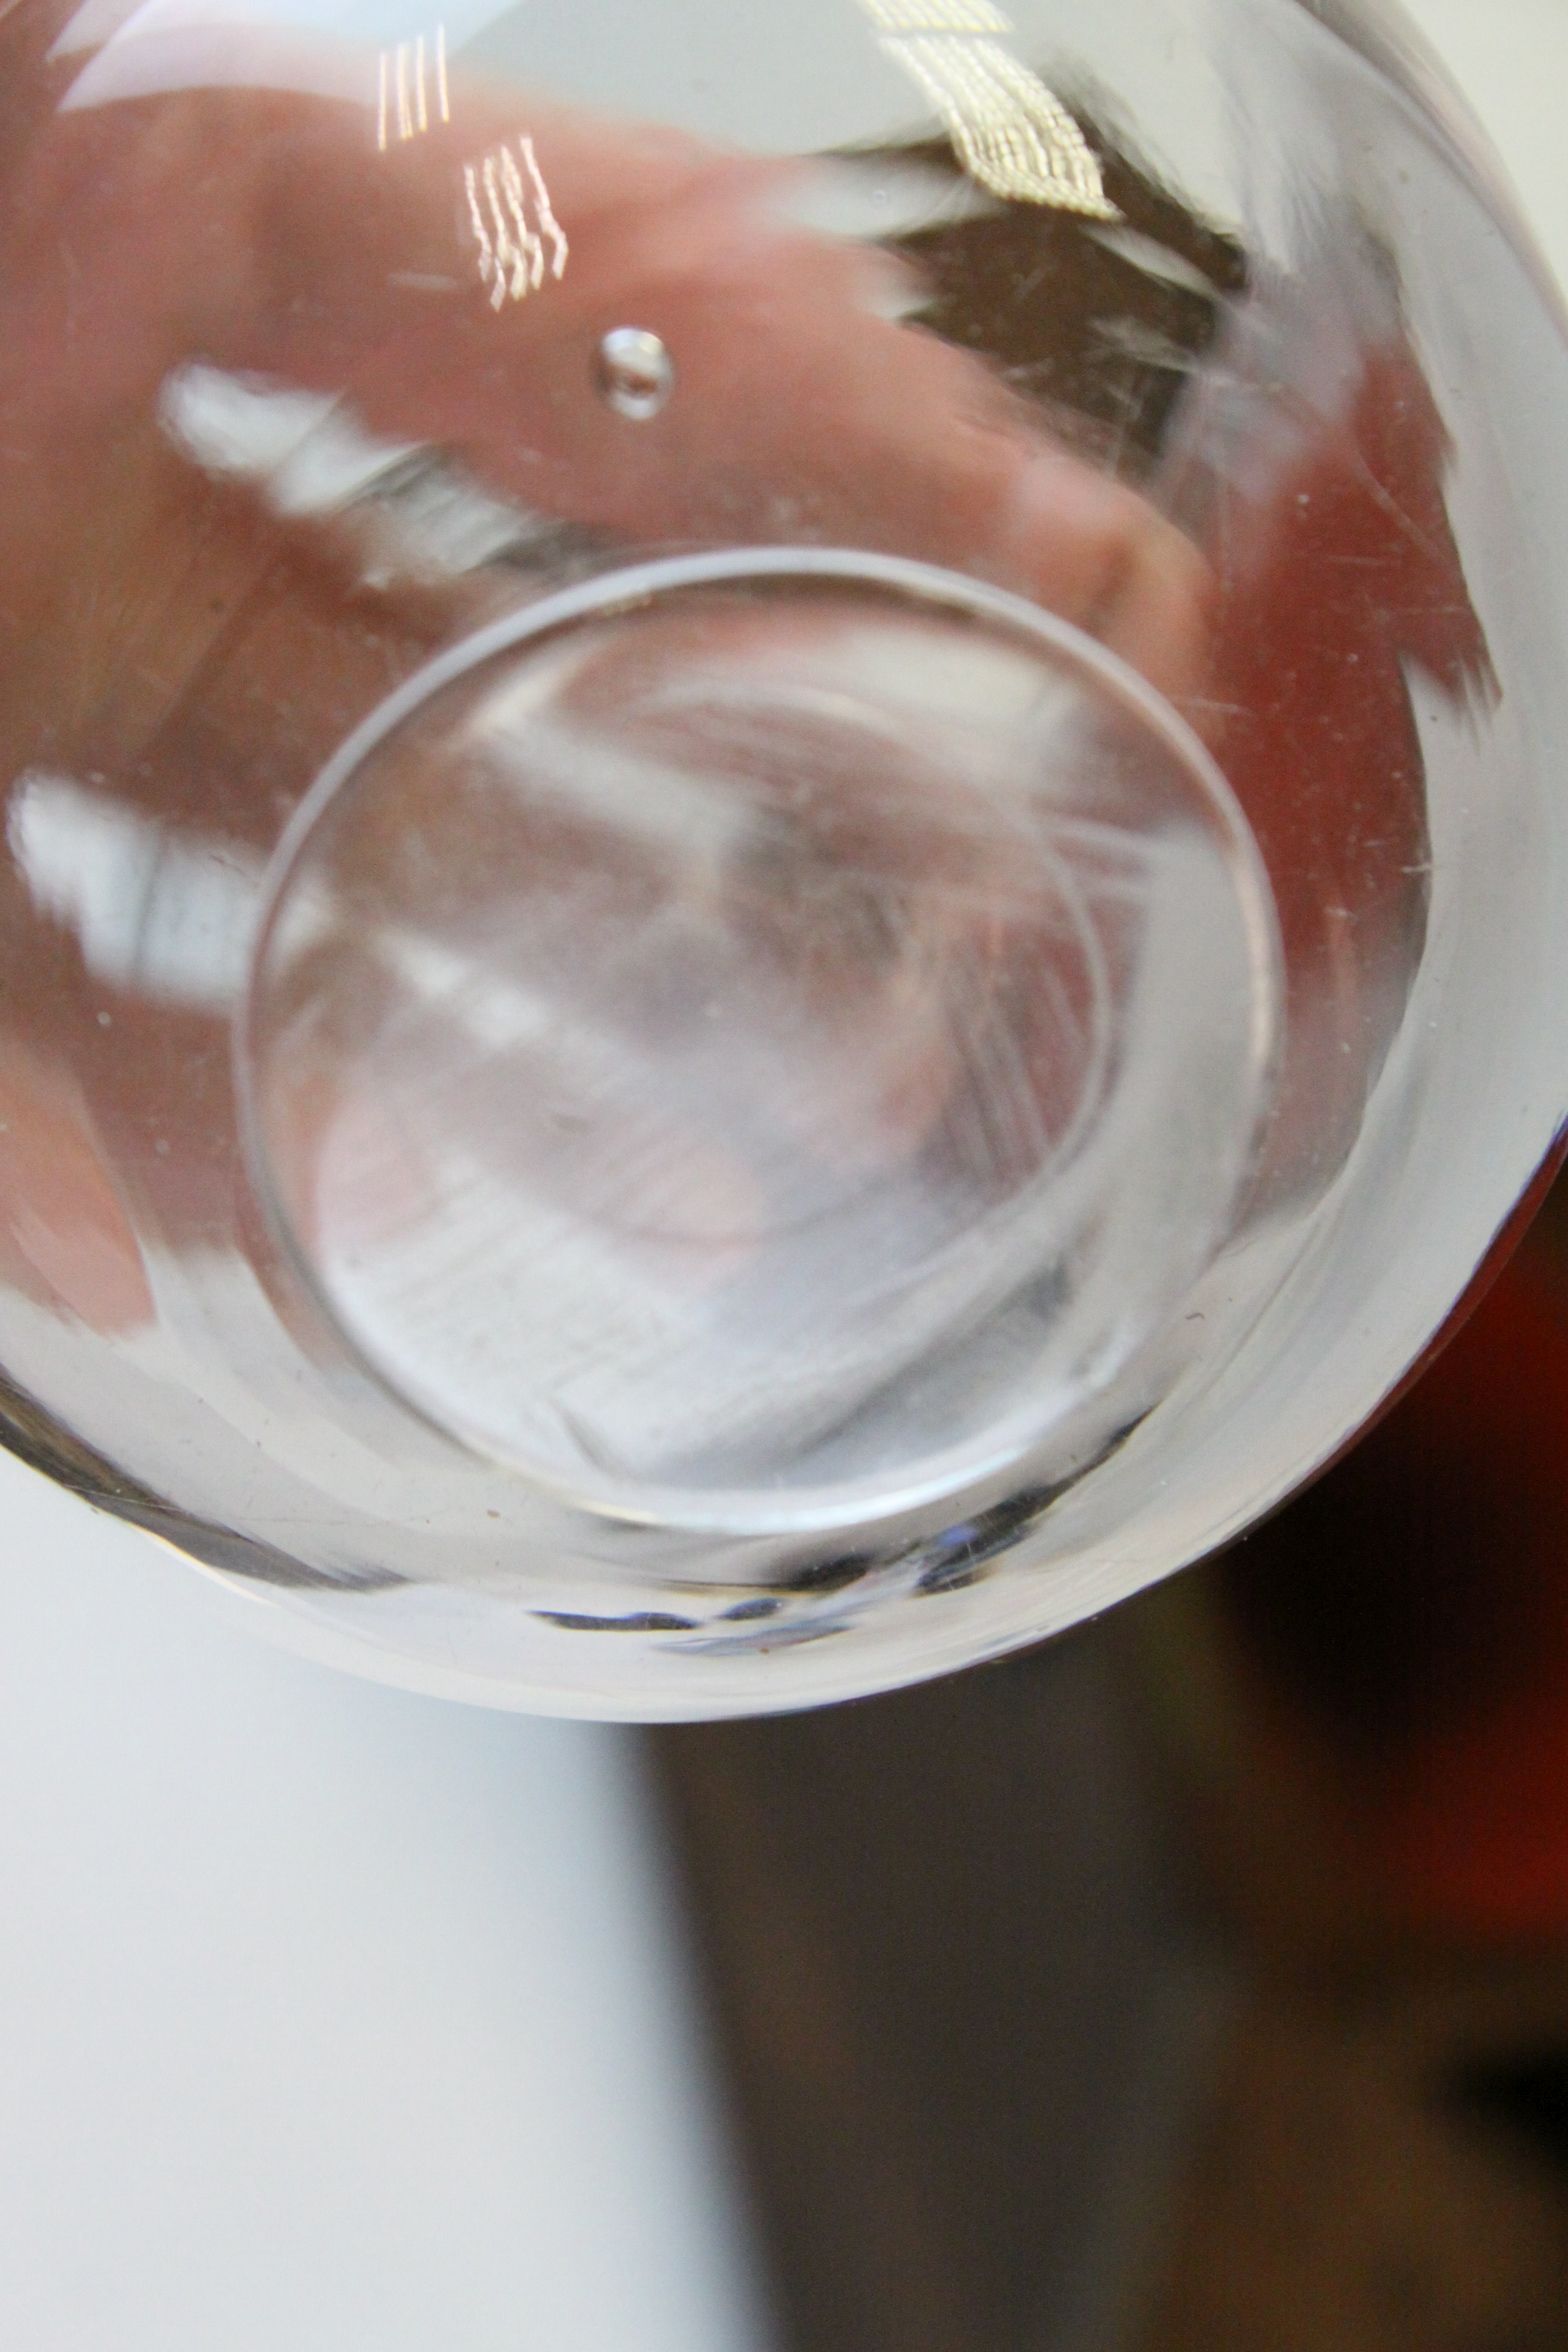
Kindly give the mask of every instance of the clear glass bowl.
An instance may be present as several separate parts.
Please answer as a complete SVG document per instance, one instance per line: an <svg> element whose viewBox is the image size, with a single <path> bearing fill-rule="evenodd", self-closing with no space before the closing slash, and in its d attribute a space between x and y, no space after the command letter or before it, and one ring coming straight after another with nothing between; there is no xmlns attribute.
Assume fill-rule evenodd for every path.
<svg viewBox="0 0 1568 2352"><path fill-rule="evenodd" d="M657 1718L793 1706L902 1683L1036 1640L1232 1537L1343 1447L1434 1342L1553 1150L1568 1093L1564 601L1568 354L1551 294L1470 131L1397 22L1297 0L867 0L471 1L440 19L376 0L25 0L0 17L0 630L0 786L0 1401L8 1443L88 1497L172 1540L314 1652L416 1686L508 1705Z"/></svg>

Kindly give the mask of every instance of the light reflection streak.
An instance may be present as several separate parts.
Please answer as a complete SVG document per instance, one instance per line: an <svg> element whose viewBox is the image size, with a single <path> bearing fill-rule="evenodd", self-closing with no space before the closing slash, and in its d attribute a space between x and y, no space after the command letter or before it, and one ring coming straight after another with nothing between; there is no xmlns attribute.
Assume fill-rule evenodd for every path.
<svg viewBox="0 0 1568 2352"><path fill-rule="evenodd" d="M437 29L437 50L436 65L438 108L441 121L448 124L451 120L451 104L448 77L447 38L444 24Z"/></svg>
<svg viewBox="0 0 1568 2352"><path fill-rule="evenodd" d="M74 936L87 971L98 981L153 1003L213 1014L228 1013L241 991L265 874L264 860L237 841L215 836L181 839L153 817L61 774L32 769L21 779L7 819L7 846L36 911Z"/></svg>
<svg viewBox="0 0 1568 2352"><path fill-rule="evenodd" d="M558 281L563 275L569 255L569 246L565 233L553 211L548 189L538 162L532 138L526 134L519 138L519 147L532 184L541 225L552 241L553 255L553 275Z"/></svg>
<svg viewBox="0 0 1568 2352"><path fill-rule="evenodd" d="M446 26L441 22L431 37L423 34L381 52L378 61L377 104L377 147L384 153L395 143L406 143L430 131L433 123L450 124L452 117Z"/></svg>
<svg viewBox="0 0 1568 2352"><path fill-rule="evenodd" d="M571 247L554 209L532 138L525 134L516 139L516 153L510 143L495 148L476 163L463 166L471 234L477 247L479 275L497 312L509 301L521 302L540 289L547 273L558 282L564 275Z"/></svg>
<svg viewBox="0 0 1568 2352"><path fill-rule="evenodd" d="M484 183L497 233L496 254L511 261L512 278L508 289L511 299L518 302L541 285L544 266L543 244L530 230L524 205L521 175L510 149L504 148L484 161Z"/></svg>
<svg viewBox="0 0 1568 2352"><path fill-rule="evenodd" d="M478 197L479 175L475 166L465 166L464 175L472 232L479 249L479 268L481 279L487 286L500 287L504 286L504 277L485 223ZM492 291L492 300L496 301L496 294ZM499 298L504 301L504 291Z"/></svg>
<svg viewBox="0 0 1568 2352"><path fill-rule="evenodd" d="M1005 45L1012 23L990 0L862 0L886 54L914 79L939 110L968 173L995 194L1108 221L1122 217L1106 197L1100 164L1077 122L1045 83Z"/></svg>

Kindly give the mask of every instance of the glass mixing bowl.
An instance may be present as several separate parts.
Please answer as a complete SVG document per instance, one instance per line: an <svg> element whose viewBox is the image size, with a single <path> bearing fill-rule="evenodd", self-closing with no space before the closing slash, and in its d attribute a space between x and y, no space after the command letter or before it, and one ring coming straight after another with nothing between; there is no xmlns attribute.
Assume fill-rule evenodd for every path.
<svg viewBox="0 0 1568 2352"><path fill-rule="evenodd" d="M1397 19L1319 0L750 0L407 0L16 0L0 13L0 790L0 1415L14 1451L190 1554L312 1652L414 1686L513 1706L660 1718L793 1706L902 1683L1035 1641L1231 1538L1337 1452L1431 1347L1552 1152L1566 1097L1568 357L1554 301L1473 134Z"/></svg>

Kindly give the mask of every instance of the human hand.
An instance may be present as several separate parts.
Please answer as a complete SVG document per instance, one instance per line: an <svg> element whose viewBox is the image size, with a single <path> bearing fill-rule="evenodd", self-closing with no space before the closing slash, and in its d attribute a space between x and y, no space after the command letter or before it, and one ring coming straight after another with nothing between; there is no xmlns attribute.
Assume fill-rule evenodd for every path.
<svg viewBox="0 0 1568 2352"><path fill-rule="evenodd" d="M792 224L797 168L715 151L674 134L452 82L448 120L382 147L373 58L299 35L223 34L223 46L129 27L94 52L73 48L63 12L24 8L0 24L6 82L0 263L11 336L0 362L0 548L15 662L0 738L13 774L44 747L62 767L110 767L153 826L197 824L265 846L284 807L351 725L433 644L462 631L472 588L395 582L374 596L334 566L333 534L202 478L168 430L164 388L193 363L335 396L377 437L439 445L490 491L635 547L823 542L918 556L1012 589L1096 632L1168 693L1192 686L1204 662L1206 569L1192 548L1146 501L1069 452L979 361L892 315L906 291L884 256ZM536 275L504 271L468 200L501 155L536 173L560 240L547 239L532 178L526 191L542 251ZM677 386L658 414L635 421L598 397L594 368L604 334L622 323L656 332L673 358ZM113 1052L89 1032L70 1054L92 1062L94 1100L124 1099L126 1133L138 1127L135 1003L116 1005ZM186 1170L200 1167L197 1131L221 1119L222 1059L158 1124ZM270 569L265 628L246 624L242 661L221 650L223 635ZM64 1037L77 1017L69 987L34 1005L28 1034ZM933 1037L919 1123L935 1118L951 1090ZM213 1232L217 1178L181 1203L177 1223ZM66 25L52 63L44 55L50 25ZM122 1277L111 1312L139 1293ZM6 1201L14 1234L28 1205Z"/></svg>

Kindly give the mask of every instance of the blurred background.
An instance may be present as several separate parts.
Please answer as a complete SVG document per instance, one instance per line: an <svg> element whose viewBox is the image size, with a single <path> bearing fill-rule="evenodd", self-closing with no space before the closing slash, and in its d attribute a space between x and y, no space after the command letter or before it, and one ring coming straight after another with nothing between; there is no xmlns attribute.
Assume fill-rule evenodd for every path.
<svg viewBox="0 0 1568 2352"><path fill-rule="evenodd" d="M487 1716L346 1681L246 1638L243 1606L6 1460L0 1462L0 2341L20 2352L512 2352L1511 2352L1568 2348L1568 1196L1560 1192L1448 1353L1354 1454L1246 1546L1028 1658L926 1690L814 1716L645 1734ZM1424 0L1416 12L1490 127L1558 270L1568 276L1568 176L1560 149L1568 0Z"/></svg>
<svg viewBox="0 0 1568 2352"><path fill-rule="evenodd" d="M1562 1435L1568 1403L1568 1197L1559 1192L1531 1239L1430 1374L1341 1465L1246 1545L1022 1662L845 1713L666 1735L656 1753L671 1787L788 2345L1138 2347L1140 2352L1542 2352L1568 2345L1568 1624Z"/></svg>

